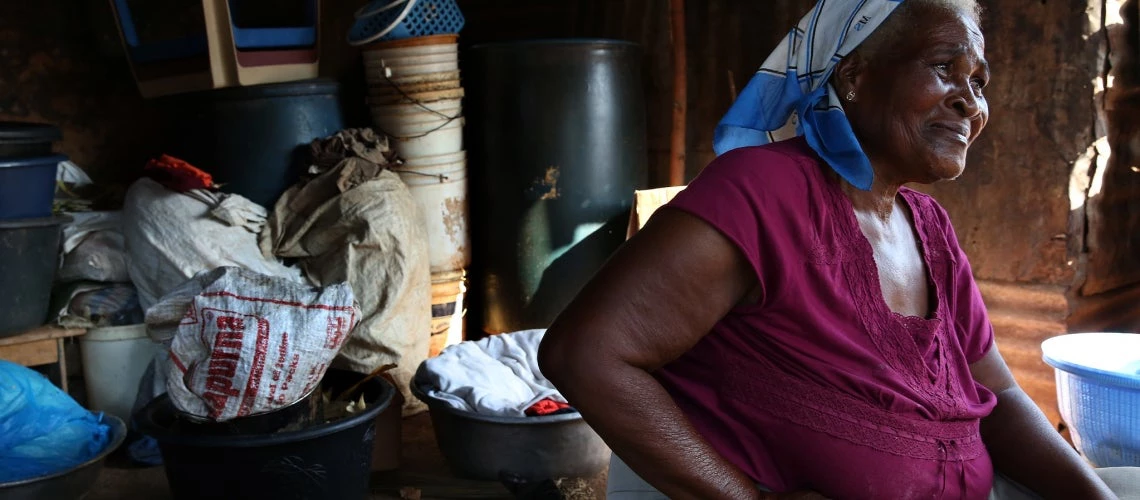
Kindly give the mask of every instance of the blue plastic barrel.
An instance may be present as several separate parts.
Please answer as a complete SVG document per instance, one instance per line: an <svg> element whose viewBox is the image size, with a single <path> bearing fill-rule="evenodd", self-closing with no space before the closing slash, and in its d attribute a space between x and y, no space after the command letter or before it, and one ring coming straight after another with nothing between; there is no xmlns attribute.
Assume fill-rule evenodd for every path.
<svg viewBox="0 0 1140 500"><path fill-rule="evenodd" d="M308 166L309 146L312 140L329 136L344 128L344 121L338 96L338 83L330 80L310 80L293 82L213 90L172 97L165 100L168 127L166 153L184 160L212 174L224 191L239 194L263 206L272 207L280 195L297 181Z"/></svg>

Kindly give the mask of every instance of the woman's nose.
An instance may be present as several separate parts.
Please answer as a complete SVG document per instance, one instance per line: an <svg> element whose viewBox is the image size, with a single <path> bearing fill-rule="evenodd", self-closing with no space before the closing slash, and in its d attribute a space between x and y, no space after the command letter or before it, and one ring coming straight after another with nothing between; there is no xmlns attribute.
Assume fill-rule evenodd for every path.
<svg viewBox="0 0 1140 500"><path fill-rule="evenodd" d="M948 97L948 103L950 107L959 113L962 117L971 119L977 117L981 112L982 107L979 102L979 99L971 85L968 84L954 92Z"/></svg>

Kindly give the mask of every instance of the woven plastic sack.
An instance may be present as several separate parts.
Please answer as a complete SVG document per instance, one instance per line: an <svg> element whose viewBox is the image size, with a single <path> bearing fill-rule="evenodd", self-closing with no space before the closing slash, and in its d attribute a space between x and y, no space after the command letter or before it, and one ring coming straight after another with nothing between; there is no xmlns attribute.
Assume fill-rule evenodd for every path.
<svg viewBox="0 0 1140 500"><path fill-rule="evenodd" d="M276 410L298 401L316 388L361 316L351 289L346 283L316 288L234 267L225 267L202 273L169 294L147 312L148 331L152 337L165 338L168 330L174 330L166 386L176 408L188 414L221 422Z"/></svg>
<svg viewBox="0 0 1140 500"><path fill-rule="evenodd" d="M109 445L110 426L102 422L102 416L91 413L36 371L0 359L0 483L33 478L68 470L92 459Z"/></svg>

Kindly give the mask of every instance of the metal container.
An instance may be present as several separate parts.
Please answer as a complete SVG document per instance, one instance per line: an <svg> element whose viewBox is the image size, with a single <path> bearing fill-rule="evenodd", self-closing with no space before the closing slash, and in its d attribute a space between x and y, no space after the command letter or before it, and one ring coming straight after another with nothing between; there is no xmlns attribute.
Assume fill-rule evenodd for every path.
<svg viewBox="0 0 1140 500"><path fill-rule="evenodd" d="M445 459L455 474L470 479L499 481L510 476L530 481L571 477L591 477L609 465L611 452L607 445L588 425L578 413L529 417L503 417L482 415L452 408L438 400L427 395L423 388L412 383L412 394L428 405L437 443Z"/></svg>
<svg viewBox="0 0 1140 500"><path fill-rule="evenodd" d="M0 499L9 500L76 500L84 498L96 481L103 466L106 457L121 445L127 434L125 423L116 417L104 414L104 418L111 427L108 446L94 458L70 470L46 476L8 483L0 483Z"/></svg>
<svg viewBox="0 0 1140 500"><path fill-rule="evenodd" d="M647 162L645 106L641 74L642 50L634 43L613 40L567 39L477 45L464 54L469 163L472 246L472 319L488 334L547 327L623 241L634 191L647 185Z"/></svg>

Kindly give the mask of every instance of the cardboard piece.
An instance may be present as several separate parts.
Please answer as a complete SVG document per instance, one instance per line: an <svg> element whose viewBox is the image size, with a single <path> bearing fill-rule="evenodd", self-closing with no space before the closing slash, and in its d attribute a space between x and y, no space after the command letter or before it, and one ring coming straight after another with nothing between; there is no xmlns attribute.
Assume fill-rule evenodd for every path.
<svg viewBox="0 0 1140 500"><path fill-rule="evenodd" d="M671 187L634 191L634 201L627 230L627 240L631 237L645 225L656 210L670 201L686 187L684 186Z"/></svg>

